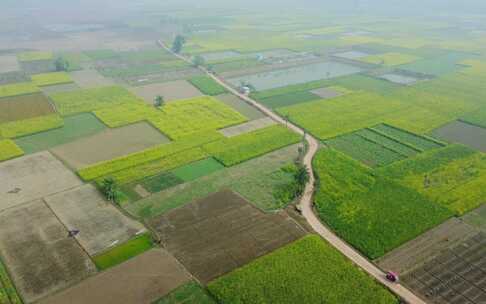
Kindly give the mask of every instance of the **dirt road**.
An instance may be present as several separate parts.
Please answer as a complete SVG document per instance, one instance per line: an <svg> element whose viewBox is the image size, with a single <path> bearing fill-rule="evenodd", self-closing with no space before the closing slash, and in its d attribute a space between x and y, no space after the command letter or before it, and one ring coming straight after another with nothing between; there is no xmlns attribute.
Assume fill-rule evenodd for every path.
<svg viewBox="0 0 486 304"><path fill-rule="evenodd" d="M410 304L424 304L426 303L401 284L390 283L385 278L385 273L375 265L359 253L352 247L333 233L330 229L323 225L314 212L313 207L313 195L315 188L315 178L312 166L312 161L319 148L319 141L299 127L287 121L274 112L247 96L242 94L218 77L201 66L200 69L230 92L257 108L276 121L287 126L290 129L300 134L305 135L305 139L308 144L308 149L303 161L309 172L310 178L307 184L303 195L299 204L303 215L314 230L344 255L399 297ZM178 54L172 52L162 41L158 41L159 45L181 59L190 63L190 59Z"/></svg>

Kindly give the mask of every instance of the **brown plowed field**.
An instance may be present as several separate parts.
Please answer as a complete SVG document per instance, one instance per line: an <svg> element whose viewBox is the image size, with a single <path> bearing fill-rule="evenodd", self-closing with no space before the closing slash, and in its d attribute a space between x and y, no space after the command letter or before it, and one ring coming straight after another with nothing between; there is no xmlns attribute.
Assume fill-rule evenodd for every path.
<svg viewBox="0 0 486 304"><path fill-rule="evenodd" d="M177 261L163 249L152 249L124 263L105 271L53 296L40 301L39 304L142 304L149 304L167 294L174 289L190 280L189 276Z"/></svg>
<svg viewBox="0 0 486 304"><path fill-rule="evenodd" d="M284 212L268 214L261 211L233 192L227 190L216 193L155 218L150 221L150 225L157 231L164 245L196 278L205 283L215 278L247 263L256 258L272 251L305 235L304 230Z"/></svg>
<svg viewBox="0 0 486 304"><path fill-rule="evenodd" d="M31 118L40 116L47 115L54 113L54 110L48 100L44 95L39 93L40 94L34 94L10 97L2 98L0 100L0 123L2 123L19 120Z"/></svg>
<svg viewBox="0 0 486 304"><path fill-rule="evenodd" d="M23 297L26 303L31 303L40 298L75 283L96 271L95 267L88 256L73 238L68 238L68 232L42 200L38 200L0 212L0 253L11 275L18 290Z"/></svg>

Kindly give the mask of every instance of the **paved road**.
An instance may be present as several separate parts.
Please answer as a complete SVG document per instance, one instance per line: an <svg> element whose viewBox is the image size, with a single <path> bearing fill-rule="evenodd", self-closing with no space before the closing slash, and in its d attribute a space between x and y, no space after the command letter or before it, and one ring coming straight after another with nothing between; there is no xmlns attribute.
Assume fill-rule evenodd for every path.
<svg viewBox="0 0 486 304"><path fill-rule="evenodd" d="M203 67L199 68L218 83L223 86L231 93L239 97L260 110L268 116L280 123L285 125L292 130L304 136L308 144L308 149L302 163L307 167L310 177L309 181L305 188L304 193L299 204L303 215L311 226L317 233L358 266L376 279L409 304L427 304L401 284L390 283L385 278L385 273L366 258L359 253L352 247L336 235L320 221L314 212L313 207L313 198L315 179L314 173L312 169L312 161L319 148L319 141L299 127L287 121L274 112L247 96L239 92L215 75L209 72ZM163 42L158 41L158 44L179 58L190 63L190 60L182 55L173 53Z"/></svg>

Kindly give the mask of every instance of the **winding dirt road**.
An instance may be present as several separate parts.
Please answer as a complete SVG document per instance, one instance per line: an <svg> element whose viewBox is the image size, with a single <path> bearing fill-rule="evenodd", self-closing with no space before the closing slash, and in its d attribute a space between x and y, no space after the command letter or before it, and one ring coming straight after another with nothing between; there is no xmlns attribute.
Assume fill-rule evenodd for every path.
<svg viewBox="0 0 486 304"><path fill-rule="evenodd" d="M259 103L248 96L242 94L229 85L222 79L211 73L203 67L199 68L231 93L257 108L271 118L280 123L285 125L290 129L304 136L308 146L307 152L303 159L303 164L307 167L310 177L300 201L299 205L303 215L311 226L317 233L358 266L381 283L407 303L412 304L427 304L421 299L401 284L391 283L385 279L385 273L375 265L340 238L321 222L314 212L313 207L313 195L315 188L315 178L312 166L312 161L319 148L319 141L299 127L287 121L274 112ZM158 45L170 52L175 56L191 64L190 59L175 53L161 41L158 41Z"/></svg>

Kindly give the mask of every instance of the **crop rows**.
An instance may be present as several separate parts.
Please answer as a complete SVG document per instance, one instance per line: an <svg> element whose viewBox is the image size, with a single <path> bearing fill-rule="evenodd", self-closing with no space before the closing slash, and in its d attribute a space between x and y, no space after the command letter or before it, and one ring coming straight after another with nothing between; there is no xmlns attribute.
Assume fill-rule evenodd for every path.
<svg viewBox="0 0 486 304"><path fill-rule="evenodd" d="M19 296L13 284L12 280L11 280L3 263L0 260L0 303L5 304L22 304L22 301Z"/></svg>
<svg viewBox="0 0 486 304"><path fill-rule="evenodd" d="M51 115L41 116L33 118L4 123L0 125L0 136L6 138L14 138L44 131L64 126L62 118L58 114Z"/></svg>
<svg viewBox="0 0 486 304"><path fill-rule="evenodd" d="M0 138L0 161L4 161L15 157L22 156L24 153L21 148L20 148L16 145L14 141L7 139L1 140Z"/></svg>
<svg viewBox="0 0 486 304"><path fill-rule="evenodd" d="M59 113L63 115L69 115L84 112L88 112L106 107L110 107L116 105L134 102L142 102L139 98L135 96L127 90L121 87L113 86L105 87L72 91L68 92L55 93L50 96L54 102Z"/></svg>
<svg viewBox="0 0 486 304"><path fill-rule="evenodd" d="M414 156L421 151L419 151L399 141L389 137L385 136L370 129L364 129L356 132L356 134L366 139L382 146L398 153L406 157Z"/></svg>
<svg viewBox="0 0 486 304"><path fill-rule="evenodd" d="M372 130L389 137L398 141L406 144L420 151L425 151L439 148L445 145L435 140L421 136L383 124L371 128Z"/></svg>
<svg viewBox="0 0 486 304"><path fill-rule="evenodd" d="M222 139L222 140L211 143L205 145L204 148L208 153L216 158L226 166L231 166L272 151L297 142L301 139L301 137L282 126L276 125L237 136Z"/></svg>
<svg viewBox="0 0 486 304"><path fill-rule="evenodd" d="M376 166L385 166L405 158L403 155L383 145L381 145L360 135L360 132L356 132L337 137L326 141L326 144L338 150L347 154L356 159L361 161L366 164L373 167Z"/></svg>

